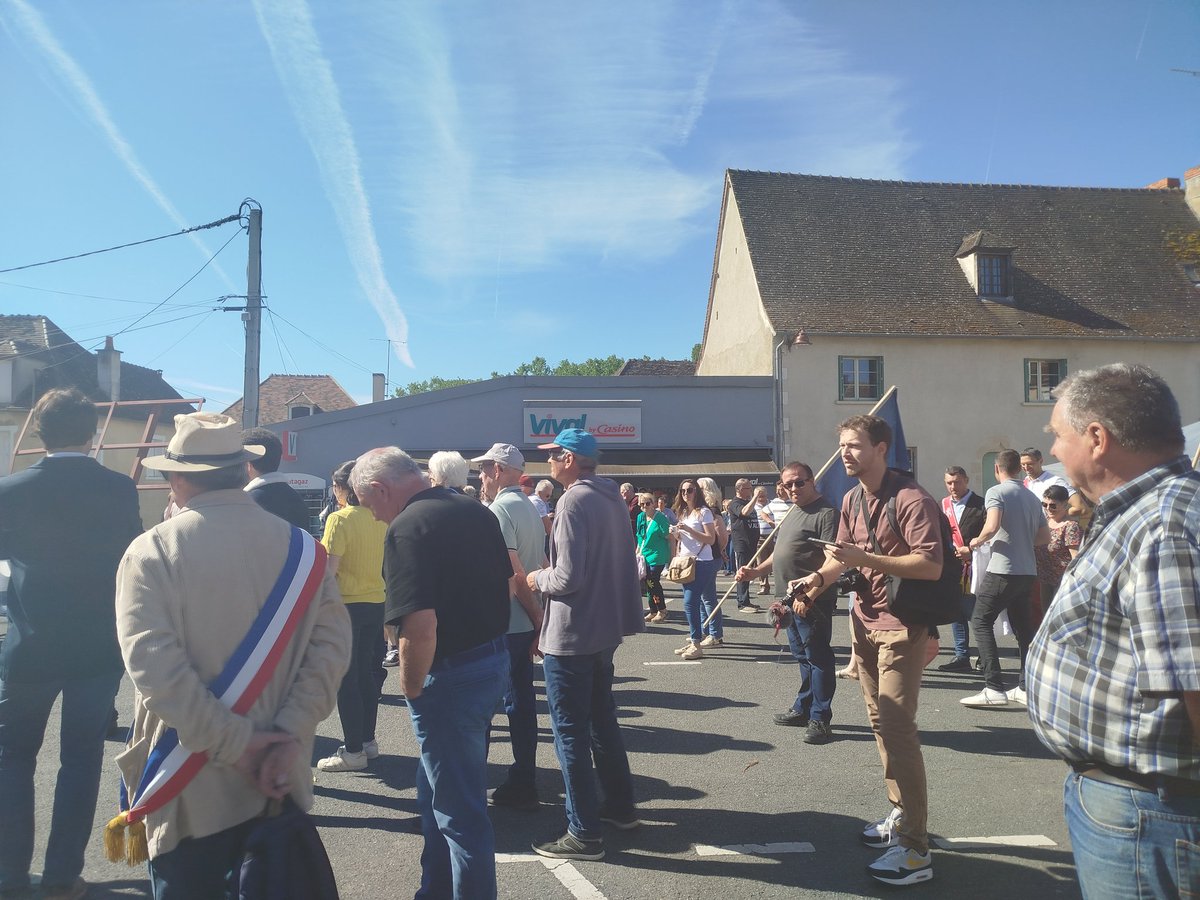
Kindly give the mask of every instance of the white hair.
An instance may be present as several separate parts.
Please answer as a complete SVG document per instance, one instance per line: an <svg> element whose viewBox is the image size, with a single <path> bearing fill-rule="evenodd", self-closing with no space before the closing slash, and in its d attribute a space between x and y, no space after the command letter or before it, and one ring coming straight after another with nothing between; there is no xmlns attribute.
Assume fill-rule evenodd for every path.
<svg viewBox="0 0 1200 900"><path fill-rule="evenodd" d="M722 501L722 492L714 480L709 477L701 477L696 479L696 483L700 488L704 497L705 504L711 508L715 509L719 509Z"/></svg>
<svg viewBox="0 0 1200 900"><path fill-rule="evenodd" d="M469 470L469 465L462 455L456 451L440 451L435 453L430 457L428 468L431 481L436 486L462 489L467 486Z"/></svg>
<svg viewBox="0 0 1200 900"><path fill-rule="evenodd" d="M365 488L372 482L396 484L414 476L424 479L424 476L415 460L402 450L396 447L384 447L370 450L358 457L349 476L350 485L355 494L361 496Z"/></svg>
<svg viewBox="0 0 1200 900"><path fill-rule="evenodd" d="M554 487L553 482L543 479L537 483L535 490L536 494L540 495L545 488L549 488L552 492Z"/></svg>

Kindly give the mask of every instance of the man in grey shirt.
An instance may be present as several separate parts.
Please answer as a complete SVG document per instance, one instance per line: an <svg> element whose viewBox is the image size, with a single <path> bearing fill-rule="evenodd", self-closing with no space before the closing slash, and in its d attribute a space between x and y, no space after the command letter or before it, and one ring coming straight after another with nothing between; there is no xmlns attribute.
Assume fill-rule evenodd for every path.
<svg viewBox="0 0 1200 900"><path fill-rule="evenodd" d="M971 620L985 680L984 690L959 700L963 705L979 708L1007 706L1010 701L1025 703L1024 663L1033 632L1030 616L1029 598L1036 578L1035 547L1049 543L1050 532L1038 498L1021 483L1020 453L1007 448L996 455L995 474L999 483L988 490L985 496L986 521L982 532L969 543L972 551L991 540L991 557L977 593L974 611ZM1018 642L1020 669L1017 688L1006 693L994 633L995 619L1006 609Z"/></svg>

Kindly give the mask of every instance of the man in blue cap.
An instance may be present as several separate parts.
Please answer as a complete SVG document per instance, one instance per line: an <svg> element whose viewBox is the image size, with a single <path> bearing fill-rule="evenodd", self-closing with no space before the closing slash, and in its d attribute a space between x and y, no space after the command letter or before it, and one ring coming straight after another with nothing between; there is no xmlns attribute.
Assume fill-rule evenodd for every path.
<svg viewBox="0 0 1200 900"><path fill-rule="evenodd" d="M612 690L614 653L624 637L644 630L634 542L625 505L614 481L596 476L598 451L595 437L582 429L564 429L551 443L538 447L547 451L551 476L566 488L557 506L550 542L549 567L528 573L529 588L543 593L545 609L539 641L555 746L565 783L567 831L556 840L532 846L540 856L562 859L597 860L604 858L601 822L628 831L638 826L628 759L620 732ZM604 799L601 804L595 787L598 778Z"/></svg>

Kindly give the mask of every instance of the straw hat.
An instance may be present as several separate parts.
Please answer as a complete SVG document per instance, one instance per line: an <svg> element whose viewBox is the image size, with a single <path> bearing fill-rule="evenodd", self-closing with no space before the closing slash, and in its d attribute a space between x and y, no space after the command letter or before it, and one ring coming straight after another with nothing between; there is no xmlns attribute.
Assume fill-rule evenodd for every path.
<svg viewBox="0 0 1200 900"><path fill-rule="evenodd" d="M266 452L264 447L256 445L242 446L242 430L239 421L222 414L198 412L175 416L175 432L164 455L149 457L143 460L143 466L149 469L168 472L204 472L235 466L247 461L261 458Z"/></svg>

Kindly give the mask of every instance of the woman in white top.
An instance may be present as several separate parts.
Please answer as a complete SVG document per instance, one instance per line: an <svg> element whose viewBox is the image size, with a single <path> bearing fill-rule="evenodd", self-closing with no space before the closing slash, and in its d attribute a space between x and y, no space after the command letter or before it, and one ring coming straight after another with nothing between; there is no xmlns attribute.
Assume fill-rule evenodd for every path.
<svg viewBox="0 0 1200 900"><path fill-rule="evenodd" d="M721 616L719 610L709 625L707 636L703 632L703 623L716 607L716 574L719 563L714 557L713 549L717 538L717 529L713 514L704 501L703 493L695 480L688 479L681 484L674 506L679 521L670 530L677 543L676 555L695 557L695 576L693 581L683 586L684 609L689 627L689 637L686 645L675 652L687 661L703 657L702 648L719 646L724 640Z"/></svg>

